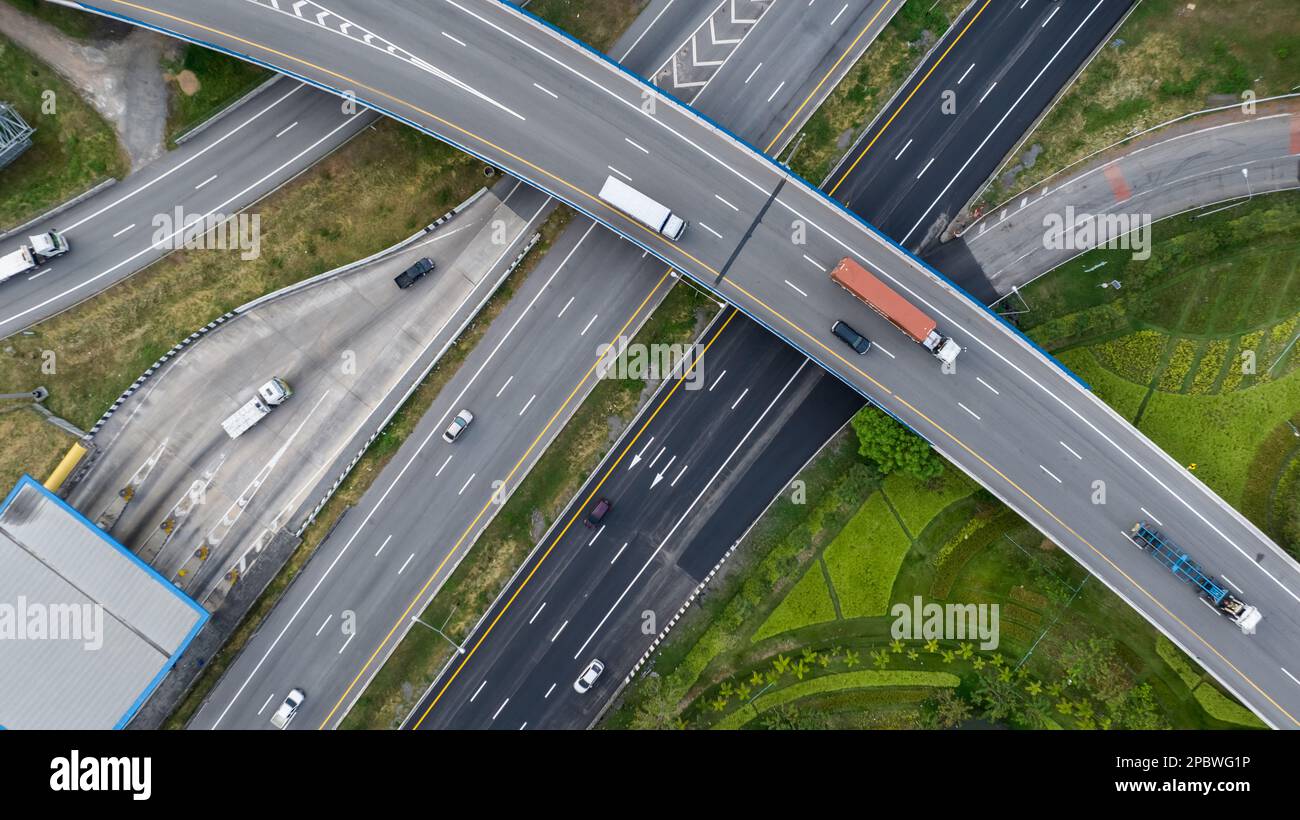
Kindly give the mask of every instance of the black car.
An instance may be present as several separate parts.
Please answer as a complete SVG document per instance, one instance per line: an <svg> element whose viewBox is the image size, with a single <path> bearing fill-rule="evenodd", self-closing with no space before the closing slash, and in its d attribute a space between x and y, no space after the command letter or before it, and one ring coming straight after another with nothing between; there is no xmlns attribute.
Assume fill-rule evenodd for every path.
<svg viewBox="0 0 1300 820"><path fill-rule="evenodd" d="M870 350L872 343L864 336L842 321L836 320L831 329L833 334L843 341L859 354L864 354Z"/></svg>
<svg viewBox="0 0 1300 820"><path fill-rule="evenodd" d="M406 289L430 272L434 270L435 266L432 260L426 257L419 260L393 279L400 289Z"/></svg>

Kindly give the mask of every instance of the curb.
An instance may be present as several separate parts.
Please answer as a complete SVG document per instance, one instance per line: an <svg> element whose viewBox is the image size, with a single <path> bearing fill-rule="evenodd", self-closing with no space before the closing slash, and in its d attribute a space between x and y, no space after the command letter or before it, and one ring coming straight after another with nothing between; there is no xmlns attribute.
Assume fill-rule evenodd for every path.
<svg viewBox="0 0 1300 820"><path fill-rule="evenodd" d="M17 226L0 233L0 242L20 234L38 223L51 219L97 194L118 182L117 178L109 177L100 181L81 193L45 212Z"/></svg>
<svg viewBox="0 0 1300 820"><path fill-rule="evenodd" d="M644 665L652 656L661 644L667 637L670 631L684 615L692 604L704 590L707 585L722 568L727 559L737 550L743 538L731 545L710 571L698 584L670 620L668 624L659 632L649 647L624 678L623 685L628 685Z"/></svg>
<svg viewBox="0 0 1300 820"><path fill-rule="evenodd" d="M481 188L474 195L418 232L398 243L360 260L355 261L257 298L223 314L177 343L157 360L121 394L101 416L86 434L87 441L92 439L122 405L137 391L167 362L181 352L221 326L258 306L335 277L343 275L398 251L443 225L482 196L487 189Z"/></svg>
<svg viewBox="0 0 1300 820"><path fill-rule="evenodd" d="M196 124L171 140L176 146L180 146L218 122L247 102L258 96L276 82L286 76L282 74L276 73L217 112L201 122Z"/></svg>
<svg viewBox="0 0 1300 820"><path fill-rule="evenodd" d="M1080 166L1086 166L1073 176L1066 177L1062 185L1067 185L1086 174L1131 156L1140 150L1172 140L1197 133L1197 131L1174 135L1147 146L1140 146L1129 152L1096 165L1088 166L1084 165L1118 148L1139 142L1145 137L1179 123L1241 107L1242 102L1194 111L1154 125L1118 140L1070 163L1054 172L1036 184L1022 189L1006 199L992 206L982 215L953 233L954 238L961 238L974 226L983 222L991 215L1007 207L1016 200L1040 188L1045 191L1056 190L1050 183ZM1256 105L1300 97L1300 93L1292 93L1255 100ZM967 211L971 203L977 201L975 196L963 206L963 212ZM980 191L981 195L997 172L985 182ZM1244 124L1252 120L1242 120L1235 124ZM1266 116L1284 115L1285 111L1277 113ZM1021 146L1029 135L1020 141Z"/></svg>
<svg viewBox="0 0 1300 820"><path fill-rule="evenodd" d="M971 206L979 199L1013 158L1019 154L1028 141L1037 131L1039 126L1056 107L1069 91L1073 89L1080 77L1106 47L1117 39L1118 34L1131 15L1141 4L1142 0L1137 0L1122 16L1076 70L1058 90L1044 108L1008 151L1001 157L988 176L981 182L972 195L956 212L954 217L939 235L941 239L945 234L953 238L961 237L960 233L953 231L952 227L962 214L968 214Z"/></svg>
<svg viewBox="0 0 1300 820"><path fill-rule="evenodd" d="M334 481L295 530L294 535L300 538L317 517L377 438L382 435L392 421L442 358L448 348L444 348L443 352L433 358L421 376L413 382L406 392L360 447L345 467L339 472ZM465 320L448 343L448 347L457 341L477 315L486 301L515 270L541 238L541 233L535 232L504 271L493 288L486 293L483 301Z"/></svg>

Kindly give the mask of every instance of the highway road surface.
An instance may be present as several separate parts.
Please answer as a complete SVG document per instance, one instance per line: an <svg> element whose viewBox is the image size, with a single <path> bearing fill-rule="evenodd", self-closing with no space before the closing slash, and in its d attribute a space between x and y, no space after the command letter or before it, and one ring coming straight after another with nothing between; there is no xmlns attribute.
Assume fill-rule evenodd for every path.
<svg viewBox="0 0 1300 820"><path fill-rule="evenodd" d="M589 726L654 637L777 492L863 400L787 345L772 345L767 331L731 310L704 341L706 348L690 371L667 383L570 503L467 643L472 647L487 629L491 632L471 661L438 679L408 719L405 728L584 728ZM580 696L571 685L592 658L602 659L608 669L598 688ZM612 511L598 528L582 523L598 497L612 501ZM722 446L729 448L720 460L715 451Z"/></svg>
<svg viewBox="0 0 1300 820"><path fill-rule="evenodd" d="M367 110L345 115L337 97L283 76L242 107L166 155L75 206L0 243L0 254L25 243L25 236L53 229L63 230L70 244L70 251L31 274L0 285L0 337L8 336L73 306L129 276L170 252L176 243L177 208L189 219L215 214L233 215L264 197L374 122L377 115Z"/></svg>
<svg viewBox="0 0 1300 820"><path fill-rule="evenodd" d="M344 569L325 576L319 588L295 584L280 609L305 607L303 616L288 618L284 638L265 629L253 639L234 672L221 681L211 701L261 700L261 686L294 679L320 693L334 691L353 698L405 629L385 638L382 630L395 621L402 622L408 601L388 594L388 586L359 590ZM889 8L884 3L867 7L858 15L827 13L822 28L799 27L794 33L779 25L789 12L780 7L745 39L743 50L706 86L706 91L738 73L753 74L753 66L743 62L776 49L792 54L808 52L820 55L815 76L790 80L774 98L766 128L776 138L787 139L798 127L798 118L815 109L817 100L834 88L830 78L845 69L885 24ZM580 290L620 269L659 296L665 289L655 284L664 274L662 266L609 233L590 233L591 222L575 219L543 266L559 263L566 272L552 287L558 309L553 319L539 318L539 330L529 330L530 318L515 332L515 317L509 313L493 324L479 347L501 350L487 357L478 380L511 384L527 353L508 340L564 332L551 326L577 312ZM649 6L643 16L656 21L657 29L634 25L616 48L616 53L631 53L631 65L658 66L699 23L699 18L673 15L682 6L669 3ZM382 643L380 658L354 658L349 650L341 663L325 666L323 678L309 656L321 649L306 638L315 628L312 612L337 612L341 599L354 611L365 612L363 639L353 647L366 652ZM569 362L558 359L538 361L528 360L540 380L549 372L556 386L574 390L539 394L528 412L537 412L534 430L545 444L594 384L589 374L568 374ZM362 511L425 508L429 492L416 473L407 473L401 464L419 454L419 432L351 515L358 516ZM479 509L472 506L463 517L452 511L445 520L430 518L447 538L423 547L411 565L437 569L432 587L419 592L422 601L431 596L487 523L485 519L462 538L462 529ZM521 479L543 447L513 449L512 439L496 444L477 437L458 443L469 472L489 468L503 453L524 456L514 482ZM609 342L595 331L611 319L626 320L652 306L622 301L623 290L606 294L605 309L587 335ZM352 552L365 556L364 542L386 559L389 553L378 549L391 534L381 513L369 518ZM262 726L263 716L233 709L220 726ZM325 542L321 550L332 555L338 548L346 526ZM815 449L829 434L810 429L810 446ZM396 573L407 556L397 555L388 571ZM768 60L768 74L778 76L781 67ZM425 422L431 429L440 432L440 419ZM337 723L345 710L339 708L331 719ZM314 725L304 719L298 727ZM478 399L471 406L479 414Z"/></svg>
<svg viewBox="0 0 1300 820"><path fill-rule="evenodd" d="M590 213L750 314L931 440L937 449L1031 521L1155 623L1273 726L1300 727L1300 686L1289 670L1300 644L1300 568L1248 522L1020 336L899 249L741 142L511 7L486 0L448 0L434 15L422 4L302 3L294 12L233 0L194 7L171 0L141 3L107 0L101 5L135 19L247 54L364 99L488 159ZM1123 534L1146 508L1174 538L1192 547L1211 571L1230 576L1269 619L1259 635L1246 639L1130 543ZM936 363L829 281L826 273L846 253L872 267L930 313L966 350L954 373L941 373ZM611 167L629 168L634 184L677 207L694 225L680 243L669 242L604 205L594 195ZM846 352L829 333L831 323L846 314L878 342L868 362Z"/></svg>
<svg viewBox="0 0 1300 820"><path fill-rule="evenodd" d="M788 389L779 396L759 429L698 424L698 418L730 417L733 398L724 391L677 391L658 412L646 436L690 418L696 428L690 461L693 469L720 477L684 518L673 494L600 492L623 511L616 523L625 527L649 521L681 522L656 556L626 586L611 564L563 559L566 552L582 546L571 533L550 550L551 534L538 546L553 557L530 562L530 585L507 587L483 622L495 630L432 711L429 705L446 681L439 681L407 722L427 726L477 726L459 678L492 680L489 689L521 692L548 688L557 671L535 657L535 631L515 628L531 615L527 607L504 607L518 587L528 598L542 594L527 588L582 589L584 612L605 622L588 647L618 679L635 663L652 638L641 633L640 613L672 611L749 527L768 500L783 490L796 471L863 404L860 396L819 368L807 368L797 379L815 383L806 389ZM1044 66L1051 65L1065 40L1086 36L1095 48L1110 30L1096 26L1077 34L1070 28L1043 26L1051 10L1022 22L993 14L975 18L983 3L972 4L885 107L825 184L828 189L852 167L851 179L889 179L888 196L867 196L854 203L855 212L873 224L909 225L909 208L920 208L944 194L962 202L971 196L1021 136L1013 128L993 128ZM794 379L804 361L798 357L771 358L780 344L741 316L731 322L695 373L710 383L721 374L729 380L738 374L746 392L773 392ZM945 58L957 53L981 64L985 75L1003 76L1003 61L1015 60L1021 68L1006 102L976 107L969 117L943 115L938 101L913 92L930 83L940 88L957 87L974 75L971 64ZM617 689L617 681L583 697L534 700L531 711L518 701L507 712L535 728L582 728ZM974 128L992 130L994 138L955 180L924 172L936 154L960 148L960 135ZM913 136L908 151L887 154L868 138L885 130L885 124ZM999 36L997 27L1015 23L1023 43ZM1046 73L1043 82L1064 83L1075 67ZM761 456L746 459L735 451L742 438ZM1026 52L1040 60L1033 72L1023 72ZM578 495L575 505L587 497L599 474ZM622 438L613 448L615 454L626 445Z"/></svg>
<svg viewBox="0 0 1300 820"><path fill-rule="evenodd" d="M549 197L512 180L503 199L486 192L441 228L382 259L259 304L231 319L162 366L114 412L95 437L99 448L93 469L69 494L69 501L192 597L214 610L223 598L232 566L242 579L280 529L294 530L411 384L475 314L544 217ZM286 380L295 391L290 400L238 439L230 440L221 421L251 397L256 387L275 375ZM436 264L435 270L409 289L399 291L392 278L426 255ZM130 503L118 513L122 492L129 493Z"/></svg>
<svg viewBox="0 0 1300 820"><path fill-rule="evenodd" d="M942 233L972 195L1002 163L1003 158L1131 8L1132 0L1093 0L1089 2L997 2L977 0L968 6L947 33L828 177L826 191L857 213L878 212L885 218L871 223L906 247L923 255L937 244ZM975 275L957 281L968 293L988 301L995 297ZM892 156L893 162L863 163L865 156Z"/></svg>
<svg viewBox="0 0 1300 820"><path fill-rule="evenodd" d="M1072 172L1069 176L1023 192L965 228L960 238L941 246L929 260L944 270L977 267L1001 297L1039 275L1090 249L1071 241L1047 243L1049 217L1058 217L1074 237L1074 231L1095 226L1096 245L1107 243L1122 226L1137 224L1137 219L1118 221L1109 217L1127 215L1153 222L1197 208L1221 204L1231 208L1253 196L1300 187L1300 113L1285 111L1242 116L1237 109L1208 117L1190 127L1178 128L1127 144Z"/></svg>

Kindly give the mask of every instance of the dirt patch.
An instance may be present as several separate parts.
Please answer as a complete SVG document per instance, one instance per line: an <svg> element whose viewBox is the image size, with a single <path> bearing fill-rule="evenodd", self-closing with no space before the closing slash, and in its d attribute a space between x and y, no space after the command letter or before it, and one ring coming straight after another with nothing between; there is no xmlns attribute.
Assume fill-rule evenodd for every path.
<svg viewBox="0 0 1300 820"><path fill-rule="evenodd" d="M182 93L189 97L193 96L200 90L201 85L196 75L188 68L169 78L176 83Z"/></svg>
<svg viewBox="0 0 1300 820"><path fill-rule="evenodd" d="M167 94L160 64L162 59L178 47L176 41L158 33L141 29L131 29L124 35L92 40L74 39L52 25L22 12L7 3L0 3L0 30L69 81L98 113L112 124L135 170L159 156L164 151L163 136L167 110Z"/></svg>

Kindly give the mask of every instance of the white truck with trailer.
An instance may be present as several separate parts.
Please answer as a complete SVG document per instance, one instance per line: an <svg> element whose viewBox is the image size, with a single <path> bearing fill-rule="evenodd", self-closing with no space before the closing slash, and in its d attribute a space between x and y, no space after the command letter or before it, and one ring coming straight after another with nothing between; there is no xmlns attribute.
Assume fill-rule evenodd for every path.
<svg viewBox="0 0 1300 820"><path fill-rule="evenodd" d="M254 426L292 395L293 391L285 381L279 377L274 377L257 389L257 395L239 408L222 422L223 429L231 439L235 439Z"/></svg>
<svg viewBox="0 0 1300 820"><path fill-rule="evenodd" d="M686 222L672 213L670 209L616 178L608 176L599 194L601 199L646 226L675 241L681 238L687 226Z"/></svg>
<svg viewBox="0 0 1300 820"><path fill-rule="evenodd" d="M70 246L59 231L51 231L43 234L29 236L29 245L24 245L13 251L0 257L0 283L15 276L36 270L40 265L67 252Z"/></svg>

